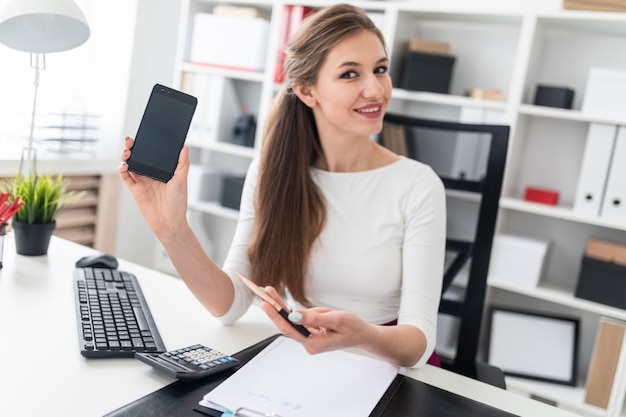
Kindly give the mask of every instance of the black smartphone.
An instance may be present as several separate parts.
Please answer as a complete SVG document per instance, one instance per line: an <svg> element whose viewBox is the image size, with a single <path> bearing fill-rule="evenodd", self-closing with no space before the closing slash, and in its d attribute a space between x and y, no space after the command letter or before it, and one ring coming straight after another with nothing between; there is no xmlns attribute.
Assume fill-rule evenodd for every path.
<svg viewBox="0 0 626 417"><path fill-rule="evenodd" d="M164 85L155 84L152 90L137 132L131 154L127 162L130 171L147 176L163 182L168 182L173 175L178 161L179 154L184 144L197 104L197 98Z"/></svg>

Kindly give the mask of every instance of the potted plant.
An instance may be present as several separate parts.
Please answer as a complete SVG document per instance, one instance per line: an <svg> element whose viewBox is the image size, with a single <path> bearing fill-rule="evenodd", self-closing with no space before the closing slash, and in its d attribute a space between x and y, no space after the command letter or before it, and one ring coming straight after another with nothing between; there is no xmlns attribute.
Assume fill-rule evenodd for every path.
<svg viewBox="0 0 626 417"><path fill-rule="evenodd" d="M15 234L16 248L17 254L33 256L42 255L47 253L51 236L56 226L56 214L69 204L79 200L85 194L67 190L68 181L60 175L54 177L48 174L38 174L31 176L18 175L6 181L5 186L7 192L14 198L20 197L24 204L13 216L12 225Z"/></svg>

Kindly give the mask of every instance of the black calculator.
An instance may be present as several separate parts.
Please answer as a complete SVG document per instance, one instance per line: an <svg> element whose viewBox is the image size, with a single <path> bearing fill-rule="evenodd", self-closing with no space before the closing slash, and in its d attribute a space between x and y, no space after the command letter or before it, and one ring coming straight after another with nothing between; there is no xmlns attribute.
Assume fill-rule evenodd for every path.
<svg viewBox="0 0 626 417"><path fill-rule="evenodd" d="M197 344L183 348L162 353L154 353L136 352L135 357L145 363L176 378L183 379L196 379L212 375L236 366L240 363L236 358L200 344Z"/></svg>

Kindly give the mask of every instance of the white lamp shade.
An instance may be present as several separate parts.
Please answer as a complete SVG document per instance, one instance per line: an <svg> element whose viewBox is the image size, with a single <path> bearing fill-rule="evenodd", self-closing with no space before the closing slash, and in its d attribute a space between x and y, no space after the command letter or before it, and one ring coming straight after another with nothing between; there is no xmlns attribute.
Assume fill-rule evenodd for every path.
<svg viewBox="0 0 626 417"><path fill-rule="evenodd" d="M6 0L5 6L0 13L0 42L13 49L31 53L49 53L65 51L80 46L90 37L90 30L84 15L76 3L72 0Z"/></svg>

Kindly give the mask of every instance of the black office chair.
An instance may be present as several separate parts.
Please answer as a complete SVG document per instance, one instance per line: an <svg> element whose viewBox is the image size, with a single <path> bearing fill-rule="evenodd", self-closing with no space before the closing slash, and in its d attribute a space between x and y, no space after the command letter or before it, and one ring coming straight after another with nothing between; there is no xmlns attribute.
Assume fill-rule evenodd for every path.
<svg viewBox="0 0 626 417"><path fill-rule="evenodd" d="M447 261L443 282L443 294L440 305L440 313L457 318L459 326L454 357L450 358L440 355L443 368L505 388L502 371L477 360L490 257L495 230L507 151L509 132L509 126L473 124L422 119L394 114L387 114L383 131L380 138L382 144L399 153L428 164L439 174L448 192L448 234L445 251L452 257ZM464 294L452 298L446 296L452 289L453 281L464 274L468 276ZM455 209L451 199L459 203L460 208Z"/></svg>

